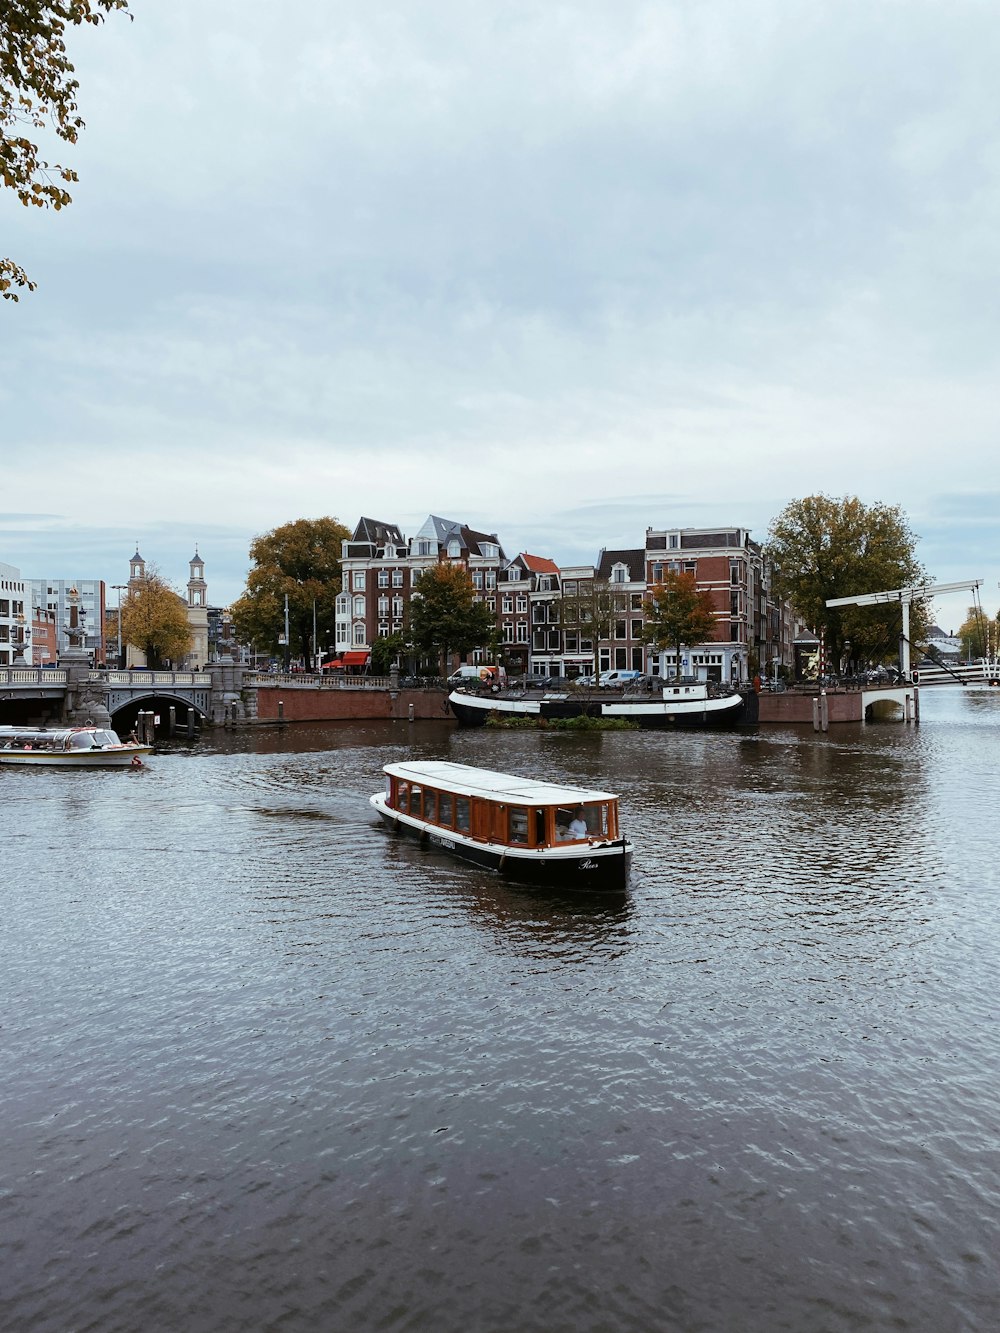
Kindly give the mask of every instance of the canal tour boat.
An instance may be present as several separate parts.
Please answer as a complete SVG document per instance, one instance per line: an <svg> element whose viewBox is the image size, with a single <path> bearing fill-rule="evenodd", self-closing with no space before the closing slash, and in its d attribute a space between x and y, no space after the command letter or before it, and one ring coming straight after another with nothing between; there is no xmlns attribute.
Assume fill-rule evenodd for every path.
<svg viewBox="0 0 1000 1333"><path fill-rule="evenodd" d="M78 768L141 767L143 757L151 752L151 746L133 742L122 742L114 730L93 726L85 726L55 729L9 726L0 726L0 764L35 766L60 766Z"/></svg>
<svg viewBox="0 0 1000 1333"><path fill-rule="evenodd" d="M482 725L492 716L501 721L505 718L532 718L541 721L583 716L630 721L645 729L690 728L726 728L757 721L757 699L752 690L742 693L708 682L662 682L656 690L633 689L595 694L578 687L542 691L509 689L484 691L475 687L453 689L447 698L450 710L462 726Z"/></svg>
<svg viewBox="0 0 1000 1333"><path fill-rule="evenodd" d="M385 766L386 789L371 796L370 803L386 824L511 879L541 886L587 890L625 890L633 845L619 833L619 797L606 792L565 786L450 762L397 762Z"/></svg>

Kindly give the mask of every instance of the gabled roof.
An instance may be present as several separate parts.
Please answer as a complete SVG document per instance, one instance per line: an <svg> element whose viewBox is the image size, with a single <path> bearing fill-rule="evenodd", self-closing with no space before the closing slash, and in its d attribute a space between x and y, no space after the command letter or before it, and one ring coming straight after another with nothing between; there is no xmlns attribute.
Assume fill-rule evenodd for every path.
<svg viewBox="0 0 1000 1333"><path fill-rule="evenodd" d="M532 555L528 553L521 553L519 557L525 568L534 573L560 574L559 568L555 562L548 558Z"/></svg>
<svg viewBox="0 0 1000 1333"><path fill-rule="evenodd" d="M377 545L391 544L401 546L405 544L404 539L397 525L366 517L361 517L356 527L352 540L356 542L366 542Z"/></svg>
<svg viewBox="0 0 1000 1333"><path fill-rule="evenodd" d="M629 581L645 583L645 550L602 550L597 567L597 577L601 579L610 579L614 565L624 564L627 568L629 573Z"/></svg>

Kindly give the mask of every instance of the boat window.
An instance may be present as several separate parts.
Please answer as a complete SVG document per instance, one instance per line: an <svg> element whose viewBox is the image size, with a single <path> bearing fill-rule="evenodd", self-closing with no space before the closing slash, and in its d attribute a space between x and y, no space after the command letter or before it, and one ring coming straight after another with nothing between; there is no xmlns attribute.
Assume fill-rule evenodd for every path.
<svg viewBox="0 0 1000 1333"><path fill-rule="evenodd" d="M470 828L470 804L468 799L459 797L455 800L456 816L456 829L461 832L468 832Z"/></svg>
<svg viewBox="0 0 1000 1333"><path fill-rule="evenodd" d="M606 803L595 803L574 807L559 807L556 812L557 841L573 841L588 838L605 838L609 836L608 807ZM585 833L580 827L581 821L585 828Z"/></svg>
<svg viewBox="0 0 1000 1333"><path fill-rule="evenodd" d="M450 827L452 824L452 798L451 793L441 792L439 799L439 823L444 826Z"/></svg>
<svg viewBox="0 0 1000 1333"><path fill-rule="evenodd" d="M424 795L424 819L430 822L437 822L437 792L429 788Z"/></svg>
<svg viewBox="0 0 1000 1333"><path fill-rule="evenodd" d="M409 812L413 815L420 817L421 812L421 804L422 788L417 785L413 785L410 792Z"/></svg>
<svg viewBox="0 0 1000 1333"><path fill-rule="evenodd" d="M92 733L86 732L73 734L70 739L70 748L77 749L84 749L93 748L94 741Z"/></svg>
<svg viewBox="0 0 1000 1333"><path fill-rule="evenodd" d="M403 811L407 810L409 797L409 783L406 781L399 781L397 790L396 808Z"/></svg>
<svg viewBox="0 0 1000 1333"><path fill-rule="evenodd" d="M103 746L116 746L121 744L120 740L115 732L103 730L95 733L95 739L97 743Z"/></svg>
<svg viewBox="0 0 1000 1333"><path fill-rule="evenodd" d="M528 843L528 813L526 809L514 807L508 811L508 831L507 842L512 843Z"/></svg>

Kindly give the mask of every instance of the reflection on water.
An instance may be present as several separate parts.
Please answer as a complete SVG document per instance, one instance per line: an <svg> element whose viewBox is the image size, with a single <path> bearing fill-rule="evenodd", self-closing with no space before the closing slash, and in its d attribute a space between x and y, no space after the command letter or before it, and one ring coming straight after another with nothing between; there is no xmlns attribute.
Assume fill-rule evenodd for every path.
<svg viewBox="0 0 1000 1333"><path fill-rule="evenodd" d="M217 734L155 756L145 771L81 774L0 770L6 828L3 1121L5 1129L0 1326L15 1329L305 1329L727 1330L988 1329L1000 1323L992 1221L1000 1201L995 960L998 941L996 839L1000 694L924 691L922 724L699 735L456 732L448 723L320 725ZM586 900L523 890L383 829L367 806L384 764L406 756L455 760L617 790L636 853L629 893Z"/></svg>

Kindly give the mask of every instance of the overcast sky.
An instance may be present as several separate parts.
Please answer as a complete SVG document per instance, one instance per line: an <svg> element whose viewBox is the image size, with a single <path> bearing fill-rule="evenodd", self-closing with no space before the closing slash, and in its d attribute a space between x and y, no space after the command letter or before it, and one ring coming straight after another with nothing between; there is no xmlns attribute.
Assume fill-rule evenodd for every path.
<svg viewBox="0 0 1000 1333"><path fill-rule="evenodd" d="M48 215L0 198L0 249L27 267L40 290L0 307L0 557L26 573L124 582L135 546L179 587L197 543L214 603L228 603L244 586L250 538L294 518L331 514L352 528L362 513L414 531L431 512L497 532L509 556L525 549L565 563L595 560L600 547L641 547L647 526L745 525L761 540L784 503L817 492L901 505L919 538L918 555L935 581L983 578L986 609L996 611L1000 573L1000 133L1000 6L980 0L540 0L296 0L132 0L134 23L120 17L70 37L87 127L78 146L51 152L81 173L72 208ZM957 626L969 596L938 599L939 623Z"/></svg>

